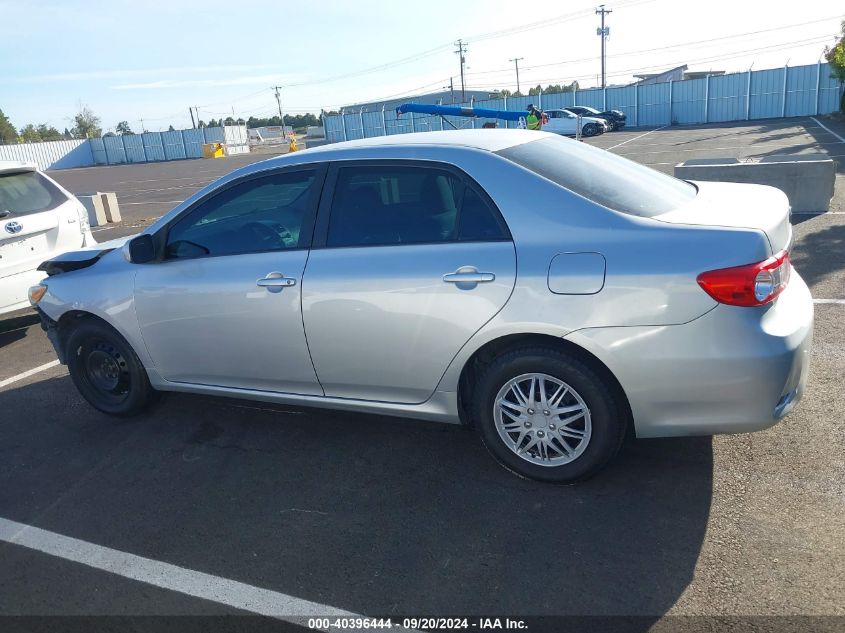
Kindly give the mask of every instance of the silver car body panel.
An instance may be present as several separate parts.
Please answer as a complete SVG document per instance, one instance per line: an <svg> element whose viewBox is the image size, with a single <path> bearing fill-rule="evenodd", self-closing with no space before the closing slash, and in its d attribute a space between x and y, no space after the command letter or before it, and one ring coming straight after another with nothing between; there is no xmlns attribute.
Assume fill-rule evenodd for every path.
<svg viewBox="0 0 845 633"><path fill-rule="evenodd" d="M432 395L451 360L473 335L500 311L510 297L516 277L516 258L512 242L484 242L389 246L370 248L328 248L312 250L303 284L303 317L312 357L319 378L328 396L409 403L422 403ZM471 284L444 282L444 275L469 267L494 276L493 281Z"/></svg>
<svg viewBox="0 0 845 633"><path fill-rule="evenodd" d="M69 310L92 312L113 325L134 347L157 389L223 395L459 423L458 393L461 372L476 351L501 337L531 333L564 339L592 353L617 377L630 402L638 436L659 436L752 430L774 424L775 409L785 396L797 401L804 384L813 318L810 294L797 274L781 297L763 308L736 308L717 304L695 281L700 272L764 260L789 242L782 221L784 209L737 217L745 208L783 204L784 199L753 186L734 188L720 201L731 208L716 225L685 208L654 218L637 217L603 208L491 152L537 139L542 132L488 130L417 134L364 140L312 149L243 167L194 195L145 231L151 234L224 183L256 173L304 163L380 159L403 159L455 165L472 177L499 206L514 240L510 242L360 248L312 249L307 258L280 269L265 262L234 263L223 288L211 288L223 271L184 261L173 276L167 272L174 262L137 265L129 263L120 249L107 254L93 267L52 277L39 308L56 321ZM257 366L247 380L223 382L224 365L201 354L181 365L175 353L186 339L193 350L216 344L226 356L246 362L235 341L266 340L291 327L288 340L254 353L279 375L259 375ZM603 286L594 294L555 294L549 290L550 265L560 254L596 253L606 262ZM442 275L464 266L495 273L497 281L464 290L443 283ZM244 326L246 306L280 304L289 318L301 292L303 323L297 327L251 312ZM271 298L253 279L274 269L300 277L301 282ZM560 287L582 287L583 261L573 260L574 281L567 286L565 264L553 268ZM272 356L290 352L300 367L291 378ZM193 308L176 305L197 288L211 292L207 300L192 296ZM197 321L196 310L214 303L218 313ZM721 192L714 186L705 197L718 210ZM239 327L245 331L226 341L220 340ZM145 339L155 329L157 339L149 348ZM195 325L177 325L184 316Z"/></svg>
<svg viewBox="0 0 845 633"><path fill-rule="evenodd" d="M134 282L134 305L143 340L160 376L167 381L322 396L323 391L314 372L304 335L300 303L300 286L308 250L287 251L168 261L138 267ZM256 281L277 272L295 281L294 285L282 288L259 287Z"/></svg>

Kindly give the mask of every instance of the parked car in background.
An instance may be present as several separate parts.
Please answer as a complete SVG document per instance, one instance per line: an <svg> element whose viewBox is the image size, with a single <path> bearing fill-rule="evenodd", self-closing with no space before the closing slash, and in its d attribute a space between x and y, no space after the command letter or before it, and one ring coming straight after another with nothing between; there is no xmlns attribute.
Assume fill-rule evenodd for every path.
<svg viewBox="0 0 845 633"><path fill-rule="evenodd" d="M0 161L0 314L29 307L27 292L29 287L41 280L46 274L37 270L40 263L62 252L74 250L95 244L91 234L86 210L76 198L43 173L33 164L14 161Z"/></svg>
<svg viewBox="0 0 845 633"><path fill-rule="evenodd" d="M475 428L494 457L510 471L543 481L573 482L595 473L616 453L630 428L641 438L743 432L770 427L795 407L805 387L812 336L813 304L806 284L791 268L788 252L792 236L787 197L777 189L755 185L681 181L606 151L541 131L492 129L431 132L371 138L302 151L246 166L201 190L123 246L70 253L45 263L49 277L31 291L42 323L81 394L97 409L117 416L135 415L153 402L157 391L181 391L467 424ZM313 435L300 438L293 449L317 455L323 431L316 418Z"/></svg>
<svg viewBox="0 0 845 633"><path fill-rule="evenodd" d="M569 136L576 136L577 122L578 117L565 109L546 110L545 113L549 118L548 122L544 124L542 129L547 132ZM608 122L604 118L586 117L581 116L582 134L588 137L604 133L610 129Z"/></svg>
<svg viewBox="0 0 845 633"><path fill-rule="evenodd" d="M573 106L564 108L576 115L603 119L608 122L611 130L621 129L626 123L626 117L625 113L619 110L612 110L600 111L595 108L584 106Z"/></svg>

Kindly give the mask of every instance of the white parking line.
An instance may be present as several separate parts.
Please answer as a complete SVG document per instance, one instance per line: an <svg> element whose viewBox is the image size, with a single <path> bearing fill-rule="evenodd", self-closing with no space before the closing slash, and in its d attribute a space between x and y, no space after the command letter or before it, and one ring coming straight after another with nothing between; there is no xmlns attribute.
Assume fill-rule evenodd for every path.
<svg viewBox="0 0 845 633"><path fill-rule="evenodd" d="M4 380L0 381L0 388L4 387L29 377L56 366L60 364L58 360L55 360L45 364L16 375Z"/></svg>
<svg viewBox="0 0 845 633"><path fill-rule="evenodd" d="M356 614L318 603L270 590L105 547L0 517L0 540L147 584L261 615L292 622L303 617L318 616L363 617Z"/></svg>
<svg viewBox="0 0 845 633"><path fill-rule="evenodd" d="M626 144L630 142L646 136L654 132L664 129L669 126L664 126L651 130L632 138L617 144L611 147L607 148L607 152L611 150Z"/></svg>
<svg viewBox="0 0 845 633"><path fill-rule="evenodd" d="M813 299L813 302L817 304L830 304L845 305L845 299Z"/></svg>
<svg viewBox="0 0 845 633"><path fill-rule="evenodd" d="M840 141L845 142L845 138L834 132L826 126L819 121L813 117L809 117L814 121L821 127Z"/></svg>

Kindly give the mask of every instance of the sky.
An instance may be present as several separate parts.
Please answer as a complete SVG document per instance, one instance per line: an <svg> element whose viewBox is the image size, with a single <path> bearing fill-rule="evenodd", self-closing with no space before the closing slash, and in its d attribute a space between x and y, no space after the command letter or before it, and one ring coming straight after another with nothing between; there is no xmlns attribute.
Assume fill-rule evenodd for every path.
<svg viewBox="0 0 845 633"><path fill-rule="evenodd" d="M272 86L280 86L284 113L320 112L349 104L442 90L452 77L459 88L459 61L454 42L460 38L467 44L465 85L471 90L517 89L513 58L519 58L521 88L576 81L584 88L599 84L600 67L597 4L579 0L556 2L473 1L323 0L319 2L184 0L0 0L3 27L0 39L0 108L18 129L29 123L46 123L61 130L72 127L72 117L84 104L101 117L104 133L125 119L134 131L159 129L191 127L189 107L196 106L203 121L233 115L264 117L279 113ZM834 44L845 12L842 0L806 0L802 3L761 0L608 0L607 84L623 85L633 81L633 73L661 71L685 63L693 70L739 71L817 63L826 44Z"/></svg>

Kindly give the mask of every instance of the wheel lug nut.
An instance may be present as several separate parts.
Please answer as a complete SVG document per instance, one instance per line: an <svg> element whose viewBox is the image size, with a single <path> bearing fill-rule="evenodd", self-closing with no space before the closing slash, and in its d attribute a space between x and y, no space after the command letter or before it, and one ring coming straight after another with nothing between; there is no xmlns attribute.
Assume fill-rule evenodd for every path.
<svg viewBox="0 0 845 633"><path fill-rule="evenodd" d="M524 424L525 428L530 428L532 427L532 423L528 421L527 420Z"/></svg>
<svg viewBox="0 0 845 633"><path fill-rule="evenodd" d="M545 416L549 416L550 415L550 411L548 410L544 410L543 413Z"/></svg>
<svg viewBox="0 0 845 633"><path fill-rule="evenodd" d="M537 433L538 437L544 437L545 433L542 431L538 431Z"/></svg>
<svg viewBox="0 0 845 633"><path fill-rule="evenodd" d="M554 424L549 424L549 429L551 430L555 430L555 428L556 428Z"/></svg>
<svg viewBox="0 0 845 633"><path fill-rule="evenodd" d="M528 412L529 415L533 415L535 413L534 409L529 408L527 412Z"/></svg>

